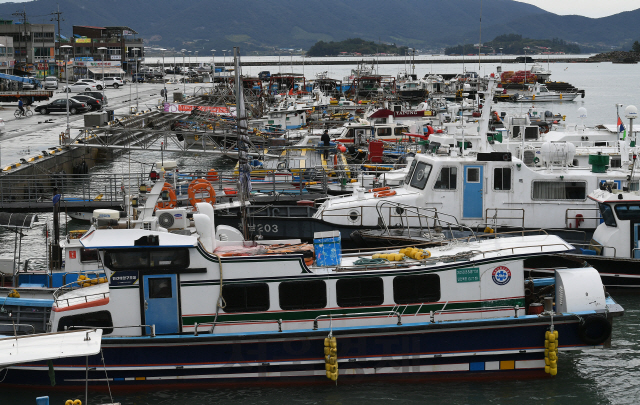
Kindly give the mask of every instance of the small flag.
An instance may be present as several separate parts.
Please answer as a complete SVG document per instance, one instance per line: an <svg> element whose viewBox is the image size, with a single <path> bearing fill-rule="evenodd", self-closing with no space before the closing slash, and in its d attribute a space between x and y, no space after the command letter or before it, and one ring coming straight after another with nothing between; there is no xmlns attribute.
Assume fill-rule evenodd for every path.
<svg viewBox="0 0 640 405"><path fill-rule="evenodd" d="M618 129L618 133L619 133L623 132L623 136L622 139L625 139L626 137L626 129L623 123L622 122L620 117L618 117L617 125Z"/></svg>

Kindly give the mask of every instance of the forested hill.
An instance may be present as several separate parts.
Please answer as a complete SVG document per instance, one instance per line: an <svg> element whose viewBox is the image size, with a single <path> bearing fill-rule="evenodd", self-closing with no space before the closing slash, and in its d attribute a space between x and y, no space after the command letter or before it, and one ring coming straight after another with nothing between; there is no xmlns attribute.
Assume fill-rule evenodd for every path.
<svg viewBox="0 0 640 405"><path fill-rule="evenodd" d="M237 0L231 1L209 0L62 0L37 0L23 3L0 3L0 18L12 20L18 19L12 14L25 9L29 23L50 23L58 3L63 16L62 35L71 36L71 25L110 26L130 26L148 41L148 45L169 48L199 50L201 54L210 54L210 49L229 49L239 45L244 55L254 51L276 53L286 49L308 49L317 42L343 41L349 38L361 38L365 40L427 50L433 50L465 43L479 42L481 0L327 0L319 1L297 0ZM615 47L627 48L640 37L640 10L598 19L575 16L560 16L549 13L531 5L511 0L482 0L482 39L492 39L499 35L515 33L527 38L547 39L558 38L571 42L577 42L583 51Z"/></svg>

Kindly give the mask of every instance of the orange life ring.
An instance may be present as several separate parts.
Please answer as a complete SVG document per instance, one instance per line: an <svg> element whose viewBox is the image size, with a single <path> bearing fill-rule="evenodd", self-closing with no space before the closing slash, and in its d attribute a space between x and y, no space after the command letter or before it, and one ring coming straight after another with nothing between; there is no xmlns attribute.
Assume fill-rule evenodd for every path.
<svg viewBox="0 0 640 405"><path fill-rule="evenodd" d="M212 181L218 181L219 179L218 172L214 169L210 169L207 174L205 179L211 182Z"/></svg>
<svg viewBox="0 0 640 405"><path fill-rule="evenodd" d="M204 179L196 179L189 184L188 191L188 196L191 204L195 209L196 203L201 202L207 202L211 204L215 204L216 198L216 194L214 189L210 182ZM206 197L202 196L203 192L205 192L209 195ZM196 197L196 194L201 194L201 197Z"/></svg>
<svg viewBox="0 0 640 405"><path fill-rule="evenodd" d="M380 188L375 188L367 190L367 192L376 192L385 191L390 189L390 187L378 187Z"/></svg>
<svg viewBox="0 0 640 405"><path fill-rule="evenodd" d="M376 198L392 196L396 194L396 191L394 190L386 190L374 194L375 199Z"/></svg>
<svg viewBox="0 0 640 405"><path fill-rule="evenodd" d="M177 205L177 197L175 191L170 183L165 182L163 187L162 192L168 191L169 195L169 200L165 201L159 200L156 204L156 209L166 209L175 208Z"/></svg>

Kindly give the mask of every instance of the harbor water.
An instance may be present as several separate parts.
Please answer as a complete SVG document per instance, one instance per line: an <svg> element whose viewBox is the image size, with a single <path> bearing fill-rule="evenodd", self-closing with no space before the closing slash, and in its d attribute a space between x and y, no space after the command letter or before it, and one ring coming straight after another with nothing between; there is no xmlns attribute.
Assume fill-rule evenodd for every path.
<svg viewBox="0 0 640 405"><path fill-rule="evenodd" d="M364 404L373 403L490 404L636 404L640 395L640 293L611 291L611 295L627 310L622 318L616 318L611 349L567 354L561 352L557 377L510 379L508 374L491 374L484 380L430 380L428 375L421 380L400 381L382 378L354 383L339 379L337 385L329 380L310 385L293 385L286 382L265 386L163 389L141 392L115 392L112 399L123 404L236 404L240 403L263 404ZM586 97L572 102L535 103L536 108L566 115L567 122L576 125L614 125L616 121L616 104L623 104L619 111L622 116L626 106L632 104L640 107L640 98L637 91L638 65L619 65L608 63L550 63L551 80L567 82L586 92ZM153 162L161 160L160 152L133 151L122 155L117 160L96 166L91 173L113 173L148 172ZM49 395L53 404L63 404L67 399L83 398L85 390L61 391L54 389L49 390L31 389L0 391L0 404L34 404L36 396ZM43 224L50 220L51 214L40 213L38 226L26 231L22 240L22 258L41 258L36 263L44 263L45 251ZM232 161L203 154L181 154L165 153L163 159L177 160L184 171L229 167ZM321 66L304 66L304 73L309 80L318 72L328 71L328 77L339 79L349 75L352 66L343 65ZM463 64L415 65L418 77L430 73L463 73ZM255 76L260 71L303 73L302 66L287 66L283 57L283 66L244 67L243 73ZM13 257L14 233L0 231L0 257ZM17 156L25 144L0 137L2 156ZM112 402L104 386L99 392L89 388L89 405ZM496 64L483 64L479 70L477 61L465 64L464 69L485 75L496 71ZM493 108L498 111L525 112L533 105L501 103ZM391 65L380 64L378 73L394 75L411 67L405 64ZM42 136L38 137L38 144L50 146L57 144L57 134L52 133L50 141ZM524 64L503 64L502 70L523 70ZM71 220L68 229L83 229L84 224ZM587 118L577 119L580 106L587 109ZM0 372L1 382L4 372Z"/></svg>

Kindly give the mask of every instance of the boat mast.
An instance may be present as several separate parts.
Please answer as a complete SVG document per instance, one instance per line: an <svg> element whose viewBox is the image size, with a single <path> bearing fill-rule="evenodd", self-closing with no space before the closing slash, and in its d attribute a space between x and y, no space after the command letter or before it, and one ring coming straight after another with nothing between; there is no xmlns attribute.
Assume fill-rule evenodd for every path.
<svg viewBox="0 0 640 405"><path fill-rule="evenodd" d="M247 212L245 202L248 197L251 190L251 168L248 162L248 149L249 139L247 135L247 125L243 91L242 78L240 71L240 58L239 47L234 47L235 88L236 100L237 137L238 159L238 169L239 173L238 182L238 196L241 206L241 216L242 232L246 240L248 236Z"/></svg>

